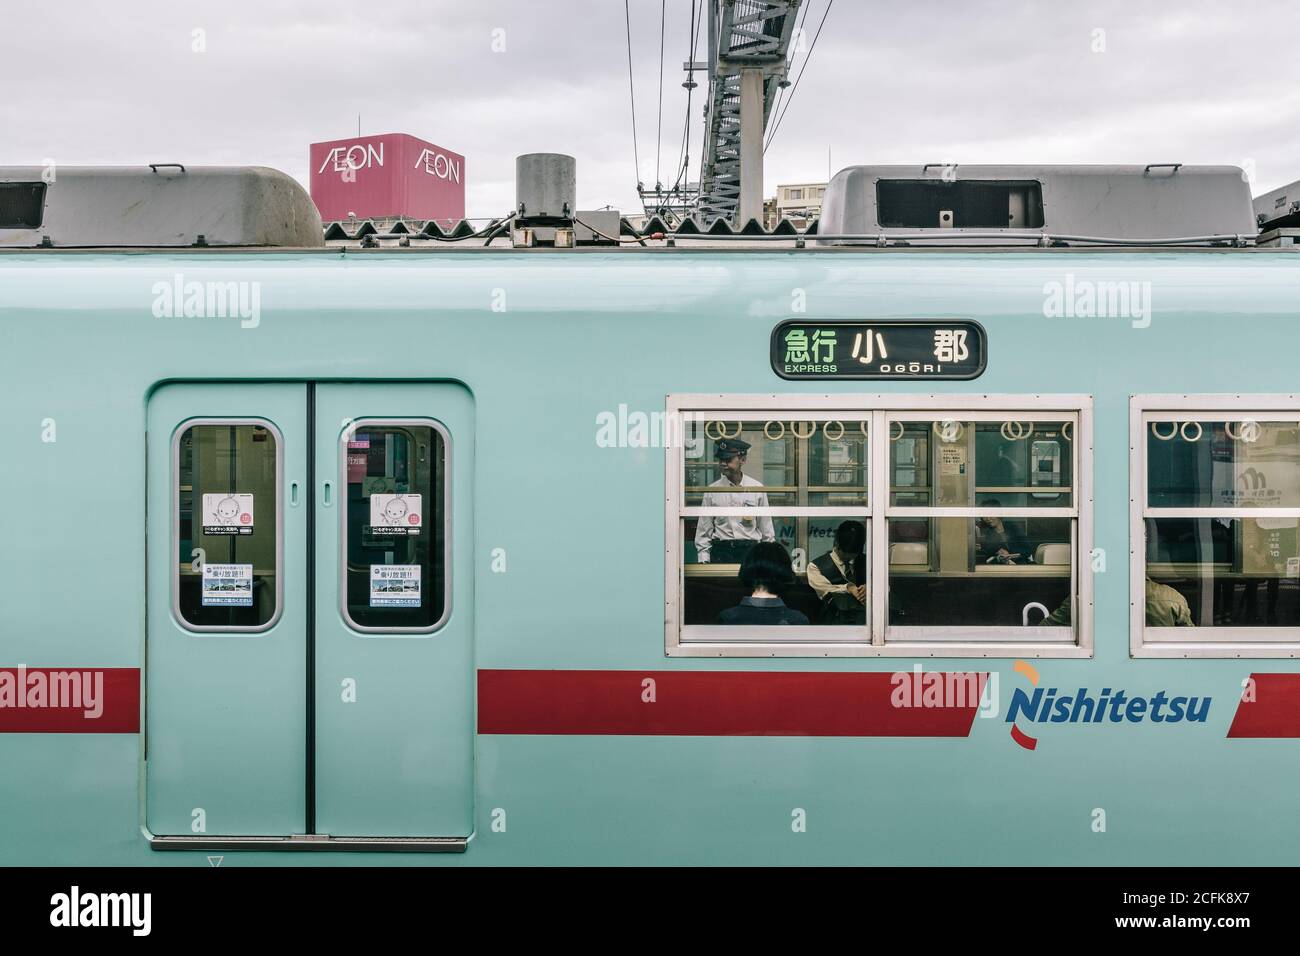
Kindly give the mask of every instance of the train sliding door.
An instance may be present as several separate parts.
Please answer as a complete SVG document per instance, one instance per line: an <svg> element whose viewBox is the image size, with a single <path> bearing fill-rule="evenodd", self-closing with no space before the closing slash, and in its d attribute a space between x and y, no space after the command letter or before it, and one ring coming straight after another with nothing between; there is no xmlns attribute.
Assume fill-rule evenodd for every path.
<svg viewBox="0 0 1300 956"><path fill-rule="evenodd" d="M238 384L169 384L154 391L148 407L148 573L146 675L146 824L157 849L207 847L463 849L473 823L472 401L463 387L439 384Z"/></svg>
<svg viewBox="0 0 1300 956"><path fill-rule="evenodd" d="M319 831L335 835L397 837L468 836L472 829L473 764L472 547L471 467L473 459L471 401L463 387L445 384L321 384L316 388L316 660L316 821Z"/></svg>
<svg viewBox="0 0 1300 956"><path fill-rule="evenodd" d="M306 385L171 384L154 391L148 408L148 641L146 659L146 823L153 834L190 837L303 833L305 825L304 770L306 763L306 473Z"/></svg>

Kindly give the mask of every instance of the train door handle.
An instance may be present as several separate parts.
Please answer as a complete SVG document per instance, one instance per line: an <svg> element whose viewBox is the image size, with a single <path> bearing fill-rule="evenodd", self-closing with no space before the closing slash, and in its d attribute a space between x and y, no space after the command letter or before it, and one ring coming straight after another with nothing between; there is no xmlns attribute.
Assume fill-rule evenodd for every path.
<svg viewBox="0 0 1300 956"><path fill-rule="evenodd" d="M300 496L299 491L300 485L299 481L295 480L290 482L289 502L291 507L297 507L300 503Z"/></svg>
<svg viewBox="0 0 1300 956"><path fill-rule="evenodd" d="M1023 607L1022 612L1022 626L1029 626L1029 619L1030 611L1036 608L1042 611L1045 619L1050 613L1047 607L1038 602L1030 602Z"/></svg>
<svg viewBox="0 0 1300 956"><path fill-rule="evenodd" d="M322 499L324 507L331 507L333 502L333 483L330 479L323 482L323 492Z"/></svg>

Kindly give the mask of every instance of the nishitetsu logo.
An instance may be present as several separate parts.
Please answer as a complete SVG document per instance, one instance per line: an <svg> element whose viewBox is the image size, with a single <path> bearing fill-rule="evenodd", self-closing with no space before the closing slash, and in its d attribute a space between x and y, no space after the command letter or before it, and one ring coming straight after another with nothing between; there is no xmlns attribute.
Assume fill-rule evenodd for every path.
<svg viewBox="0 0 1300 956"><path fill-rule="evenodd" d="M1149 697L1130 694L1124 690L1105 687L1096 692L1084 687L1067 691L1039 686L1039 675L1036 669L1024 661L1017 661L1013 669L1027 678L1033 686L1032 691L1020 687L1014 691L1006 717L1012 739L1023 748L1033 750L1037 748L1038 738L1021 730L1017 723L1018 719L1028 723L1056 723L1087 724L1110 723L1161 723L1206 722L1211 702L1211 697L1174 696L1163 690Z"/></svg>

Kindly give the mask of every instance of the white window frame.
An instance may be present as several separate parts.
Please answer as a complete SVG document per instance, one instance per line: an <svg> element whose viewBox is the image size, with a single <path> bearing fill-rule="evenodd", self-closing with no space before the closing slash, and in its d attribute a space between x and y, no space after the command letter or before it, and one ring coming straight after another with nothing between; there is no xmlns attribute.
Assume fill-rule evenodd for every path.
<svg viewBox="0 0 1300 956"><path fill-rule="evenodd" d="M860 630L869 640L826 641L828 627L780 627L781 640L754 640L755 628L730 627L724 640L721 627L693 626L697 637L682 640L681 604L684 582L683 518L700 514L702 509L684 506L685 447L680 435L665 447L665 654L670 657L880 657L1089 658L1093 652L1093 579L1092 397L1088 395L1000 394L701 394L667 395L667 419L674 424L719 412L741 420L796 414L812 422L859 416L869 418L868 483L870 506L775 507L749 510L770 516L833 515L870 521L871 621ZM1069 516L1075 527L1073 559L1076 601L1074 640L995 640L1002 628L930 628L887 639L888 565L887 515L982 514L981 508L936 509L889 506L889 419L932 419L939 412L966 420L1004 420L1008 411L1041 420L1057 420L1062 413L1076 419L1073 504L1068 508L998 509L1009 517L1026 510L1036 517Z"/></svg>
<svg viewBox="0 0 1300 956"><path fill-rule="evenodd" d="M1300 422L1300 394L1145 394L1130 396L1130 655L1136 658L1300 658L1300 627L1148 627L1145 621L1146 519L1163 517L1242 518L1300 517L1300 508L1172 508L1147 506L1147 427L1151 421L1234 421L1247 419Z"/></svg>

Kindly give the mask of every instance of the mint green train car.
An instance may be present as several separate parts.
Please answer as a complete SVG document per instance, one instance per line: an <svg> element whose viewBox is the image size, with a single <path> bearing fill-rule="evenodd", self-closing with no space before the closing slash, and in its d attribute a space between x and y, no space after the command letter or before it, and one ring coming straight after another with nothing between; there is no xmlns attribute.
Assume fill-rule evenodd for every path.
<svg viewBox="0 0 1300 956"><path fill-rule="evenodd" d="M196 865L214 851L257 864L1287 864L1300 835L1300 324L1300 262L1284 228L1263 239L1236 171L1110 169L1129 193L1110 233L1075 230L1060 177L961 168L953 193L930 170L856 167L833 180L817 235L648 239L587 246L555 222L454 242L366 230L326 245L308 198L286 176L254 170L0 172L0 530L0 864ZM1192 216L1195 188L1222 201L1184 231L1143 232L1132 216ZM1026 218L1015 230L981 219L989 203ZM932 206L958 226L928 225Z"/></svg>

